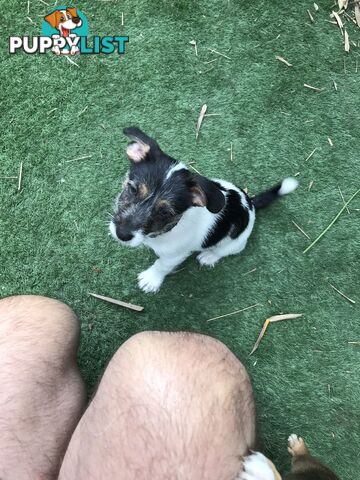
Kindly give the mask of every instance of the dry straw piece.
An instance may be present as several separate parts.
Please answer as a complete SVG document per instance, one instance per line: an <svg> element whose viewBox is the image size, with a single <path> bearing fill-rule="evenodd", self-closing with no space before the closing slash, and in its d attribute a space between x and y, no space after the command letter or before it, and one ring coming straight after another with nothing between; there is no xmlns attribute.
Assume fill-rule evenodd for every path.
<svg viewBox="0 0 360 480"><path fill-rule="evenodd" d="M93 297L113 304L127 308L131 310L140 312L144 310L144 307L125 302L119 300L104 296L93 293L89 293L89 295L93 296Z"/></svg>
<svg viewBox="0 0 360 480"><path fill-rule="evenodd" d="M205 103L201 108L201 110L198 119L196 129L196 139L198 138L202 123L207 110L207 106Z"/></svg>
<svg viewBox="0 0 360 480"><path fill-rule="evenodd" d="M332 14L334 18L335 18L338 25L341 30L343 30L343 23L339 15L334 11L332 11Z"/></svg>
<svg viewBox="0 0 360 480"><path fill-rule="evenodd" d="M281 62L288 66L288 67L292 67L293 65L288 62L287 60L280 56L276 55L275 58L276 59Z"/></svg>
<svg viewBox="0 0 360 480"><path fill-rule="evenodd" d="M350 298L331 284L330 285L331 287L344 298L351 303L353 304L357 303L352 299Z"/></svg>
<svg viewBox="0 0 360 480"><path fill-rule="evenodd" d="M188 43L193 46L194 46L195 51L195 55L198 56L197 43L195 40L192 40Z"/></svg>
<svg viewBox="0 0 360 480"><path fill-rule="evenodd" d="M244 308L230 313L215 317L208 319L207 322L208 322L231 316L256 307L258 306L262 306L263 305L258 303Z"/></svg>
<svg viewBox="0 0 360 480"><path fill-rule="evenodd" d="M20 191L22 186L23 169L23 162L20 163L20 164L18 180L18 191Z"/></svg>
<svg viewBox="0 0 360 480"><path fill-rule="evenodd" d="M314 148L314 149L308 156L305 160L306 163L312 156L313 156L317 149L318 148Z"/></svg>
<svg viewBox="0 0 360 480"><path fill-rule="evenodd" d="M313 90L317 92L321 92L325 89L321 88L315 87L308 84L304 83L304 87L305 87L309 89Z"/></svg>
<svg viewBox="0 0 360 480"><path fill-rule="evenodd" d="M257 350L259 346L262 339L263 338L270 323L273 323L281 321L295 319L300 317L304 314L279 314L281 315L277 315L267 318L269 319L266 319L263 325L262 329L256 342L250 354L251 355Z"/></svg>
<svg viewBox="0 0 360 480"><path fill-rule="evenodd" d="M214 49L208 48L208 49L210 52L223 57L229 60L231 60L231 58L224 54Z"/></svg>
<svg viewBox="0 0 360 480"><path fill-rule="evenodd" d="M75 162L73 161L78 161L86 159L92 158L92 155L82 155L84 156L77 157L73 159L67 160L66 159L65 163Z"/></svg>
<svg viewBox="0 0 360 480"><path fill-rule="evenodd" d="M350 51L350 47L349 36L347 30L344 30L344 48L346 52L349 52Z"/></svg>
<svg viewBox="0 0 360 480"><path fill-rule="evenodd" d="M355 6L355 15L356 21L358 26L360 27L360 3L357 3Z"/></svg>
<svg viewBox="0 0 360 480"><path fill-rule="evenodd" d="M294 221L292 219L292 222L299 231L306 237L311 241L311 239L307 233Z"/></svg>
<svg viewBox="0 0 360 480"><path fill-rule="evenodd" d="M342 192L339 186L338 188L339 192L343 201L343 203L346 208L348 214L350 214L350 212L346 204L346 202Z"/></svg>
<svg viewBox="0 0 360 480"><path fill-rule="evenodd" d="M303 252L304 254L308 252L322 237L332 226L340 216L354 198L360 193L360 189L355 192L342 208L335 217L332 221L323 231Z"/></svg>
<svg viewBox="0 0 360 480"><path fill-rule="evenodd" d="M258 269L256 268L253 269L244 273L243 276L247 275L256 271Z"/></svg>
<svg viewBox="0 0 360 480"><path fill-rule="evenodd" d="M338 4L339 10L345 9L349 6L348 5L349 0L338 0Z"/></svg>

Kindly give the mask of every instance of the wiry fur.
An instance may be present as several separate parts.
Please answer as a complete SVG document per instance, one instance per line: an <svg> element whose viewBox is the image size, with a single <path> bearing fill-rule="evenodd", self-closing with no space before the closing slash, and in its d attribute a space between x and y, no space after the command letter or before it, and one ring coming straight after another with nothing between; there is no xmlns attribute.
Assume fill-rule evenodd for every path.
<svg viewBox="0 0 360 480"><path fill-rule="evenodd" d="M294 179L287 179L266 193L250 199L244 191L229 182L217 179L211 180L198 174L193 173L182 163L165 154L154 140L135 127L124 129L124 133L135 141L126 148L131 165L122 191L117 198L115 206L115 213L110 224L110 231L114 238L127 245L135 247L143 244L152 248L159 258L150 268L139 274L138 278L140 288L147 292L157 292L166 275L194 252L200 252L197 258L201 265L213 266L224 256L240 253L245 247L255 222L255 208L264 206L283 194L288 193L296 187Z"/></svg>

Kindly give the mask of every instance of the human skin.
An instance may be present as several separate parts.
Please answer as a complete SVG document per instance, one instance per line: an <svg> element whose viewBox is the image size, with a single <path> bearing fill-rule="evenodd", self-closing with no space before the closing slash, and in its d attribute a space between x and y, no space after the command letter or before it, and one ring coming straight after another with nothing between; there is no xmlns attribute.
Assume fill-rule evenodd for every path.
<svg viewBox="0 0 360 480"><path fill-rule="evenodd" d="M0 300L0 480L49 480L56 479L65 450L85 405L85 391L76 362L76 355L79 339L79 326L76 317L70 308L58 301L38 296L16 296Z"/></svg>
<svg viewBox="0 0 360 480"><path fill-rule="evenodd" d="M85 390L76 362L76 355L79 339L79 325L75 315L69 307L58 301L38 296L17 296L0 300L0 480L52 480L57 478L61 467L59 480L79 480L180 479L233 480L242 469L242 459L255 444L255 412L251 385L245 368L223 344L209 337L195 334L146 332L134 336L121 346L110 361L92 401L79 422L85 403Z"/></svg>
<svg viewBox="0 0 360 480"><path fill-rule="evenodd" d="M93 399L74 432L61 469L59 480L111 479L132 480L159 479L233 480L241 470L243 458L255 444L255 412L251 385L245 368L233 354L221 343L209 337L195 334L146 332L134 336L121 347L110 361Z"/></svg>

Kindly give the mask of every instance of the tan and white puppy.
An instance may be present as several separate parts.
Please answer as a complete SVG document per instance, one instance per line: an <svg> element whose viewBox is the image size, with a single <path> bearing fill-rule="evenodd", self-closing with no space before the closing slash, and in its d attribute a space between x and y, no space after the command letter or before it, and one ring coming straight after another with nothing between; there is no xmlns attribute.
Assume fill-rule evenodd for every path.
<svg viewBox="0 0 360 480"><path fill-rule="evenodd" d="M78 36L70 31L74 30L82 25L82 21L77 12L77 8L68 8L60 10L56 10L45 17L45 21L46 21L54 28L58 30L61 34L52 35L52 38L68 37L75 38ZM58 55L69 53L67 50L60 50L59 46L55 46L52 51ZM74 45L70 48L70 54L73 55L79 52L79 47Z"/></svg>
<svg viewBox="0 0 360 480"><path fill-rule="evenodd" d="M304 440L295 434L291 434L288 440L288 451L292 458L292 465L291 472L285 475L284 480L339 480L335 473L311 455L307 446ZM235 480L282 480L281 476L272 462L259 452L254 452L244 459L243 470Z"/></svg>

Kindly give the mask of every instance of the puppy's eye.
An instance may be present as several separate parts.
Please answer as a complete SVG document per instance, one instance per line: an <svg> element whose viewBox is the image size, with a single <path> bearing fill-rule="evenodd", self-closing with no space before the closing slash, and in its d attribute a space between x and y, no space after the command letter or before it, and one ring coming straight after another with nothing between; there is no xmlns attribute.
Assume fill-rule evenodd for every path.
<svg viewBox="0 0 360 480"><path fill-rule="evenodd" d="M168 202L164 201L161 201L157 204L156 209L157 214L163 217L165 217L169 216L174 213L173 210Z"/></svg>
<svg viewBox="0 0 360 480"><path fill-rule="evenodd" d="M60 21L64 21L65 19L66 18L62 17L61 16Z"/></svg>
<svg viewBox="0 0 360 480"><path fill-rule="evenodd" d="M130 180L131 181L128 181L127 185L128 189L131 193L136 194L137 192L137 187L135 183L136 182L134 182Z"/></svg>

